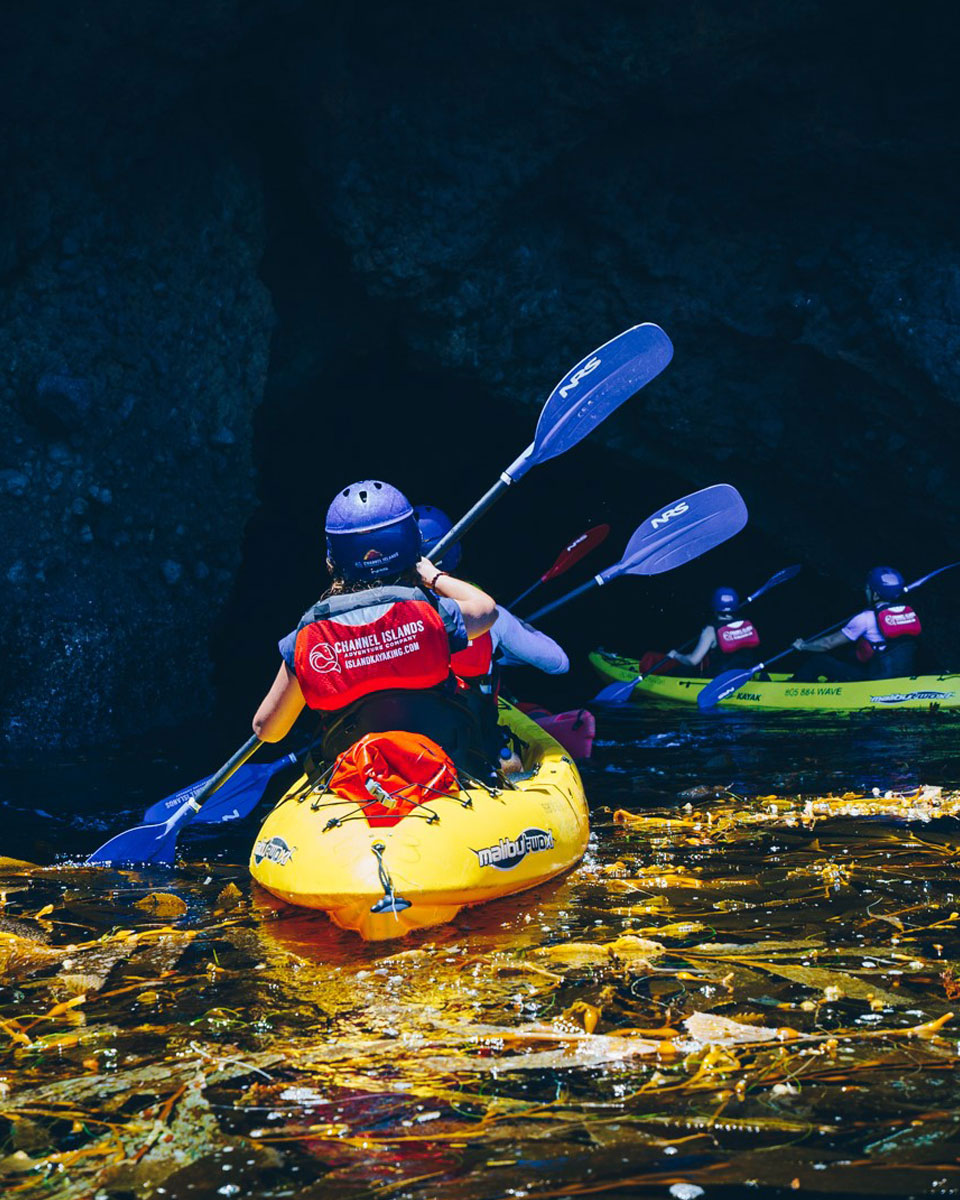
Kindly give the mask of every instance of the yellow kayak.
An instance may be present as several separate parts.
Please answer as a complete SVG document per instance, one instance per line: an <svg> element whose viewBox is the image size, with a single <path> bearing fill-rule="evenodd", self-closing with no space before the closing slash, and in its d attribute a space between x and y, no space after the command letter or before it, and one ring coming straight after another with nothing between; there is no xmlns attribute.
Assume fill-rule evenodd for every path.
<svg viewBox="0 0 960 1200"><path fill-rule="evenodd" d="M369 940L389 939L451 920L462 908L536 887L573 866L584 854L589 834L588 812L582 783L574 762L554 739L524 714L501 699L499 720L511 730L524 770L503 790L470 785L457 795L432 797L391 827L371 827L357 803L327 791L304 774L265 819L251 852L250 869L253 878L274 896L293 905L325 911L334 923Z"/></svg>

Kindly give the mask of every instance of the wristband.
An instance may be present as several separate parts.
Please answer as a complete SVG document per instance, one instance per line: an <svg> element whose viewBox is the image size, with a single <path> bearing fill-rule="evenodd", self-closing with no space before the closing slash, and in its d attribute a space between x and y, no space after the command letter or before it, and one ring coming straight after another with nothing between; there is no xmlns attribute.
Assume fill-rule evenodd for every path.
<svg viewBox="0 0 960 1200"><path fill-rule="evenodd" d="M435 590L437 581L441 576L449 574L447 572L441 569L442 570L438 570L432 580L428 583L428 587L432 590Z"/></svg>

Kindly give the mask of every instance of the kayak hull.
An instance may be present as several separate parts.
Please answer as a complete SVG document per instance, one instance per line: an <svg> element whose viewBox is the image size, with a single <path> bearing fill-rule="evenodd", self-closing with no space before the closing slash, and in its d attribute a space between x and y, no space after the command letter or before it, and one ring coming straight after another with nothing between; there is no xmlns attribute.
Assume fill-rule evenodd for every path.
<svg viewBox="0 0 960 1200"><path fill-rule="evenodd" d="M517 785L492 794L481 787L468 787L457 796L437 796L388 827L370 825L355 802L312 787L303 775L264 820L250 856L252 877L272 895L292 905L325 911L334 923L369 940L384 940L450 921L463 908L538 886L573 866L584 854L589 834L588 814L582 783L571 757L538 725L502 700L500 718L520 745L524 771Z"/></svg>
<svg viewBox="0 0 960 1200"><path fill-rule="evenodd" d="M856 711L902 709L960 708L960 674L931 675L866 681L802 683L785 674L772 674L769 680L753 680L722 702L724 707L790 711ZM635 687L631 699L635 701L655 700L690 705L696 705L698 694L710 680L705 678L685 678L673 675L649 675ZM629 680L638 674L638 661L604 651L594 651L589 656L590 665L608 682Z"/></svg>

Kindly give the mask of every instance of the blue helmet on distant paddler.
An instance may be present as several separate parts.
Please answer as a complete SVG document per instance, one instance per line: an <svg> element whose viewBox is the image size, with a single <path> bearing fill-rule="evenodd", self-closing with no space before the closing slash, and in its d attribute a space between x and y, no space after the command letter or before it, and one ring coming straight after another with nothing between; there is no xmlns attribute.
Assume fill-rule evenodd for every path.
<svg viewBox="0 0 960 1200"><path fill-rule="evenodd" d="M414 507L414 512L422 538L422 554L432 560L432 549L453 528L453 523L448 515L441 509L432 505L425 504ZM450 571L455 570L461 559L461 548L459 542L446 551L436 565Z"/></svg>
<svg viewBox="0 0 960 1200"><path fill-rule="evenodd" d="M898 600L903 594L905 590L905 582L901 573L890 566L881 566L871 569L867 576L866 585L867 591L877 597L880 602L892 602Z"/></svg>
<svg viewBox="0 0 960 1200"><path fill-rule="evenodd" d="M731 616L740 606L740 599L738 593L731 587L719 587L714 590L711 599L711 609L715 616Z"/></svg>
<svg viewBox="0 0 960 1200"><path fill-rule="evenodd" d="M350 582L365 581L374 582L378 579L397 576L415 565L421 556L421 533L411 504L401 492L389 484L376 480L363 480L345 487L336 495L327 512L325 523L327 555L336 575Z"/></svg>

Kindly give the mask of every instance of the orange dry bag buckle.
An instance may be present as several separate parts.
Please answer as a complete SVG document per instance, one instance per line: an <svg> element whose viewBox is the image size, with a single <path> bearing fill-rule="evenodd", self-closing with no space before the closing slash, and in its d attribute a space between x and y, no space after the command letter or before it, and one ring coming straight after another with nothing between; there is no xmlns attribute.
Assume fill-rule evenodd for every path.
<svg viewBox="0 0 960 1200"><path fill-rule="evenodd" d="M442 748L426 736L402 731L368 733L338 757L328 786L330 791L361 806L370 827L391 827L415 809L439 796L456 796L460 790L457 774L452 761Z"/></svg>

